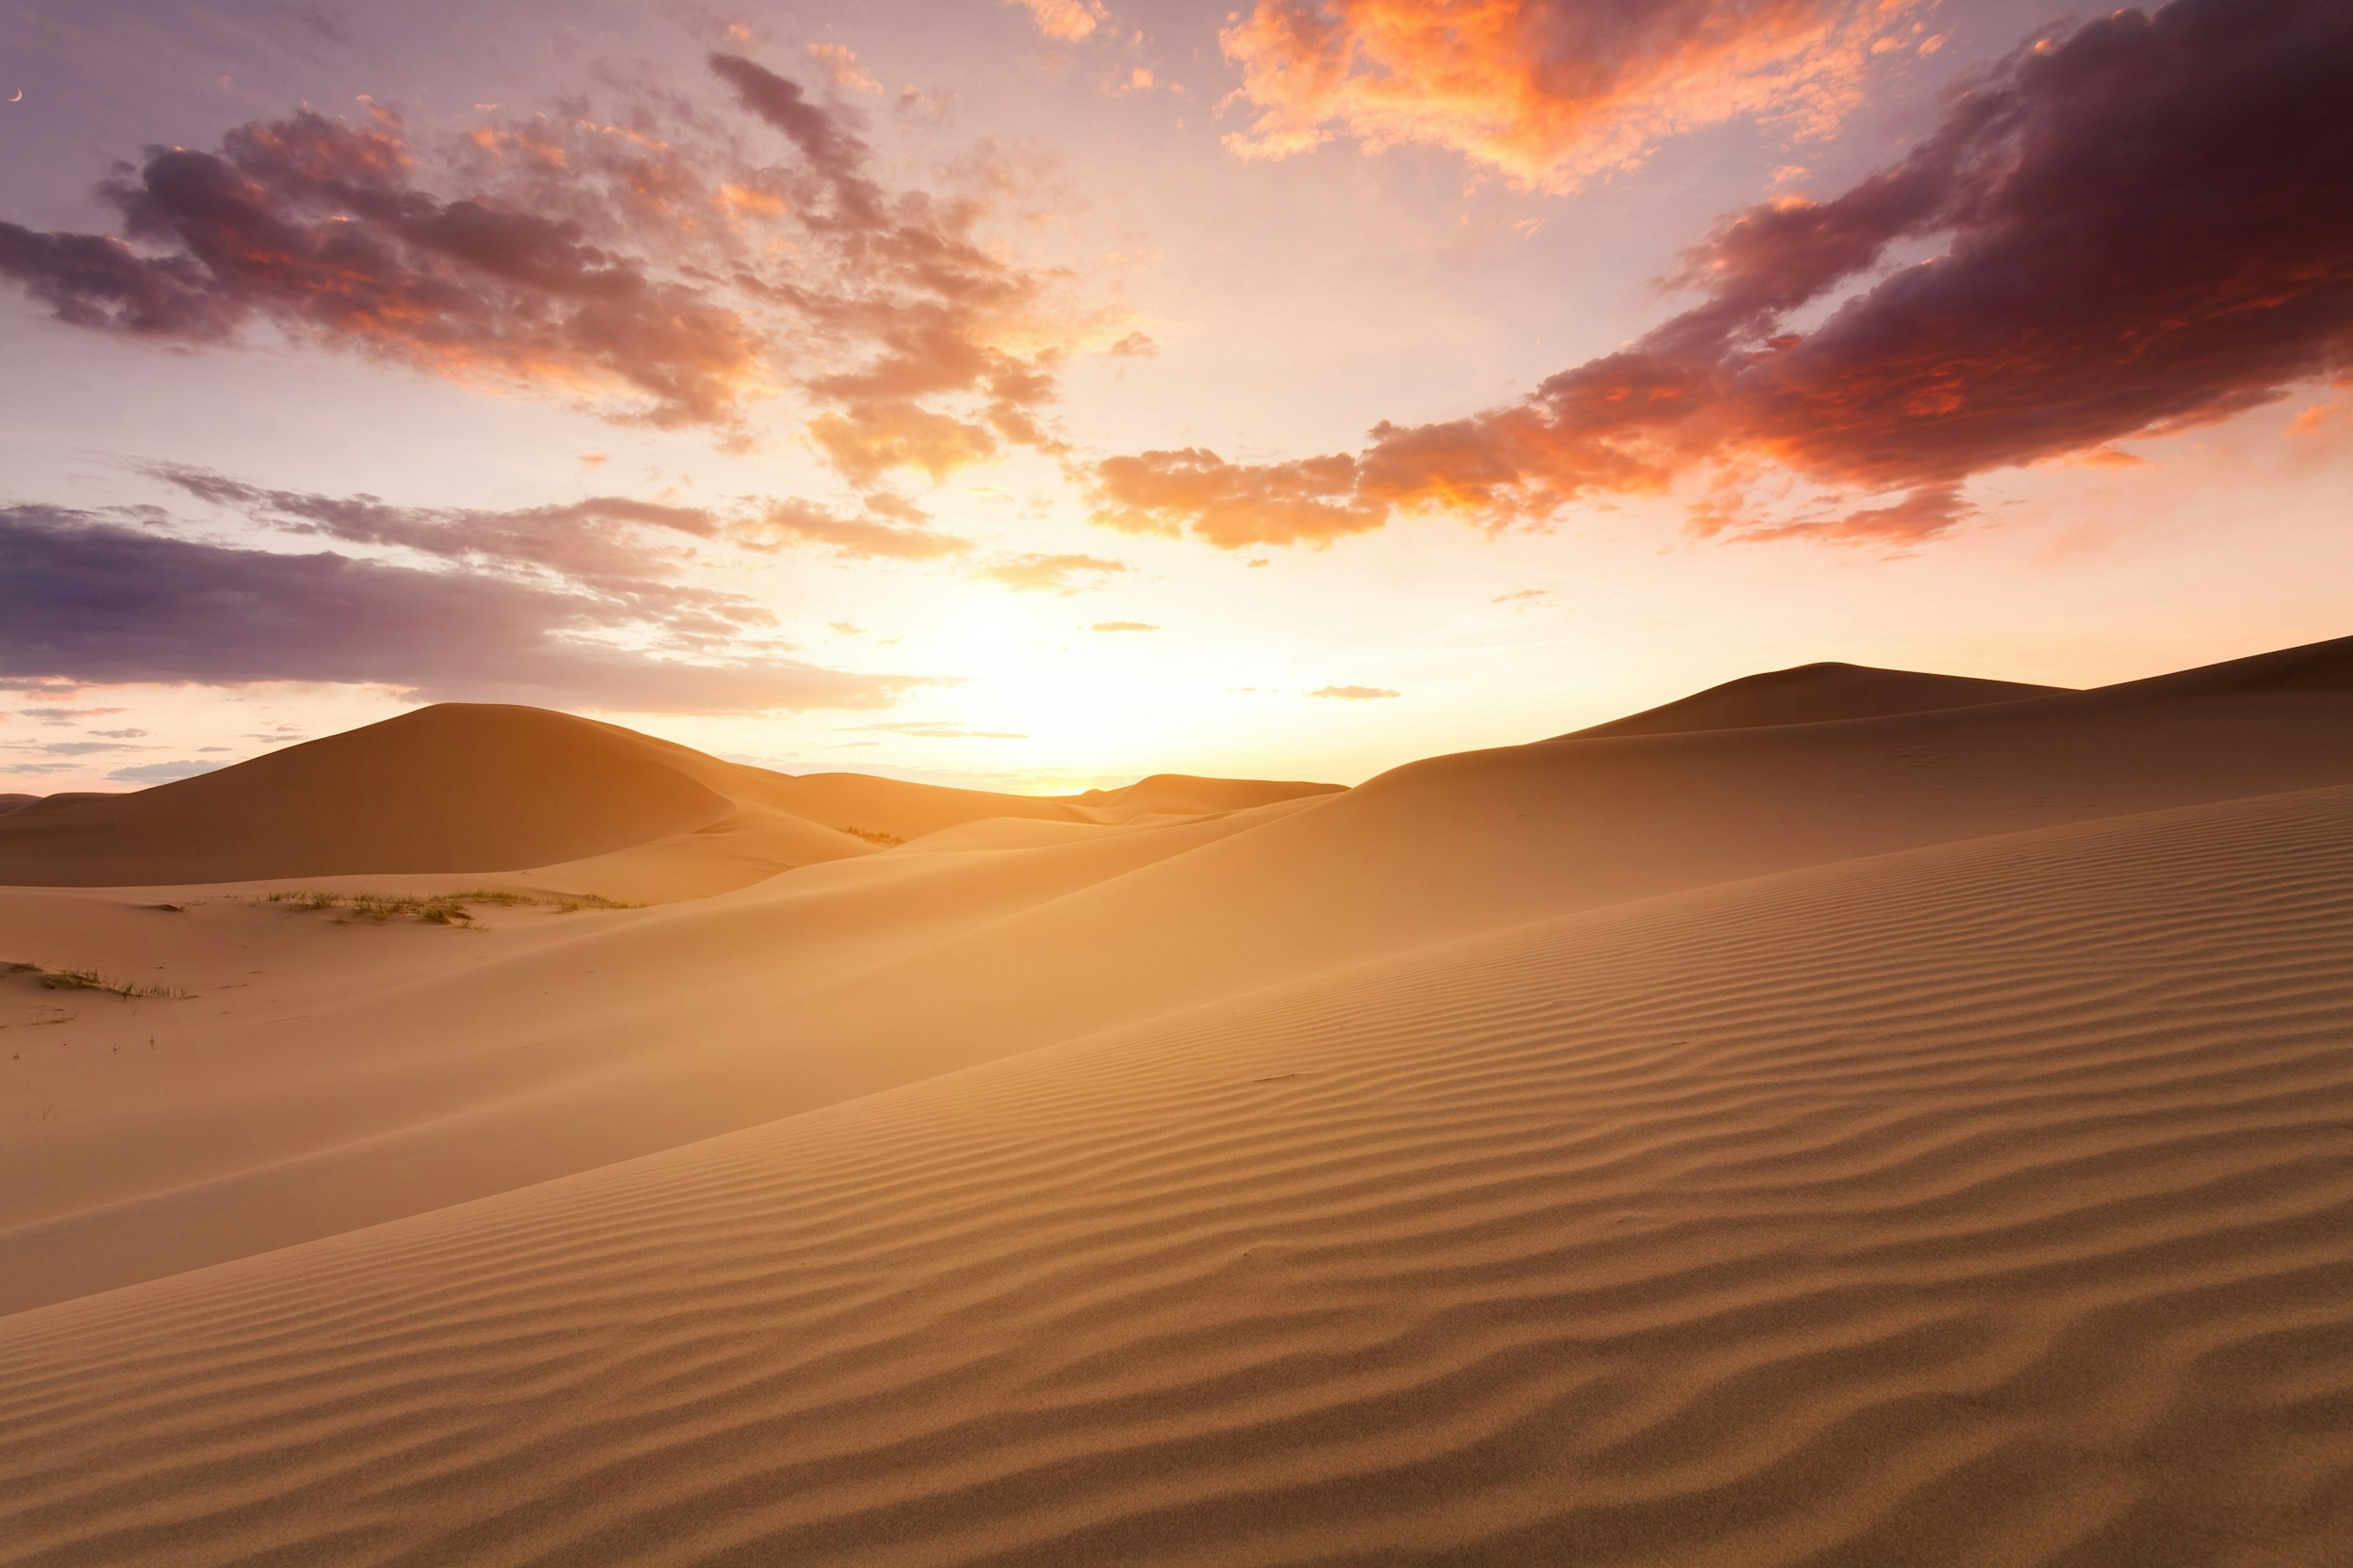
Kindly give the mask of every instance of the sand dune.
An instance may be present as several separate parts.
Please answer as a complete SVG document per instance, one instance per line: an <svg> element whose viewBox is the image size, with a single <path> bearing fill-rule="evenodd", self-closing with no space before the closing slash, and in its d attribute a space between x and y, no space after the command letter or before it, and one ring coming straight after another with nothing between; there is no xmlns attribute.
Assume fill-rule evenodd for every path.
<svg viewBox="0 0 2353 1568"><path fill-rule="evenodd" d="M1690 699L1676 724L1419 762L1354 789L1171 777L1055 801L741 768L600 726L552 730L616 769L577 822L646 832L677 792L703 818L506 879L523 891L643 885L660 907L478 906L478 929L350 922L271 891L435 891L415 872L198 886L0 888L0 953L48 970L0 976L0 1562L1222 1562L2325 1563L2353 1525L2353 639L2091 692L1976 690L1943 678L1815 668ZM801 826L857 848L765 872ZM188 995L45 989L70 967Z"/></svg>
<svg viewBox="0 0 2353 1568"><path fill-rule="evenodd" d="M1978 706L2054 694L2065 689L1824 662L1742 678L1649 710L1573 732L1584 738L1672 733L1816 722Z"/></svg>
<svg viewBox="0 0 2353 1568"><path fill-rule="evenodd" d="M228 902L177 918L214 933L212 953L154 972L197 998L83 1012L12 1086L16 1116L58 1111L0 1150L0 1306L23 1306L309 1238L627 1158L1349 963L1577 911L1816 865L2065 822L2353 781L2353 693L2269 689L2262 665L2222 691L2131 688L1922 715L1694 734L1556 742L1413 764L1355 790L1169 827L1032 825L1078 840L904 851L810 868L728 894L662 910L522 919L491 933L348 930L248 977L242 953L269 950L292 916ZM0 894L0 941L30 963L110 968L155 939L146 895Z"/></svg>
<svg viewBox="0 0 2353 1568"><path fill-rule="evenodd" d="M1335 785L1157 777L1123 790L1054 799L945 788L853 774L788 775L733 763L611 725L539 710L488 704L442 704L190 779L129 795L0 797L0 885L150 886L363 874L541 872L550 879L647 902L710 895L800 866L872 853L879 844L847 828L903 839L981 817L1031 816L1064 821L1120 821L1148 812L1198 815L1337 790Z"/></svg>
<svg viewBox="0 0 2353 1568"><path fill-rule="evenodd" d="M1573 916L1182 1014L465 1207L10 1319L0 1331L0 1534L11 1563L427 1562L2057 1563L2327 1563L2353 1533L2353 1152L2352 790L2336 788L2062 826L1830 866Z"/></svg>

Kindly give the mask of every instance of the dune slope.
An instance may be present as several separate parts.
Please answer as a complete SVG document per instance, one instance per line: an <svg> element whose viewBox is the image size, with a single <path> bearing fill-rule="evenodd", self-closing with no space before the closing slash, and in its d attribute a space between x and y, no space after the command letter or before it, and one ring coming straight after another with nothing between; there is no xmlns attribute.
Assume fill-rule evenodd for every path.
<svg viewBox="0 0 2353 1568"><path fill-rule="evenodd" d="M160 886L355 874L504 873L539 869L575 888L649 902L710 896L804 865L872 853L881 841L849 830L904 839L991 816L1108 824L1148 814L1205 815L1337 791L1332 784L1155 776L1125 789L1056 798L946 788L857 774L790 775L731 763L616 726L530 707L444 703L184 781L121 795L0 796L0 886Z"/></svg>
<svg viewBox="0 0 2353 1568"><path fill-rule="evenodd" d="M2327 1563L2353 1527L2353 788L2336 787L2059 826L1817 867L1566 916L1268 990L397 1224L0 1320L0 1559L26 1565L159 1563Z"/></svg>
<svg viewBox="0 0 2353 1568"><path fill-rule="evenodd" d="M1600 738L1817 722L1976 706L2051 695L2067 689L1827 662L1821 662L1745 677L1644 711L1574 732L1574 737Z"/></svg>
<svg viewBox="0 0 2353 1568"><path fill-rule="evenodd" d="M286 750L206 775L51 812L32 809L0 818L0 883L60 885L194 883L355 872L419 872L516 868L591 855L703 826L727 814L731 802L678 763L685 750L608 725L526 708L448 703Z"/></svg>
<svg viewBox="0 0 2353 1568"><path fill-rule="evenodd" d="M2314 650L2294 650L2181 691L2153 684L1925 714L1686 734L1563 741L1419 763L1343 795L1302 798L1186 826L1086 829L1064 843L987 835L967 850L905 851L807 870L696 903L584 918L547 935L465 937L462 966L370 968L277 992L212 990L190 1006L77 1021L74 1044L0 1081L0 1110L60 1113L0 1150L0 1306L29 1306L572 1173L1350 964L1585 910L1891 852L2200 803L2353 783L2353 693L2311 684ZM81 944L0 954L106 967L107 943L141 942L153 917L118 908ZM0 929L64 930L65 905L0 902ZM2283 660L2305 685L2279 689Z"/></svg>

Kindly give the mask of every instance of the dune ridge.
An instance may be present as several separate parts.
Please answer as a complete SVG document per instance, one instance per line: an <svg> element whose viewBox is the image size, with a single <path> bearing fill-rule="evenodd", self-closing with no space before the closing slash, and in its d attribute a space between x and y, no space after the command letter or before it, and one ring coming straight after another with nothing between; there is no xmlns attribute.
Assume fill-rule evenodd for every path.
<svg viewBox="0 0 2353 1568"><path fill-rule="evenodd" d="M1815 865L2182 805L2353 782L2353 691L2276 689L2277 671L2353 663L2353 642L2250 661L2184 690L2140 686L1927 713L1677 734L1557 741L1413 763L1347 793L1308 796L1189 823L1053 826L1060 842L998 837L835 861L699 901L487 933L435 965L415 934L361 946L308 936L303 977L238 992L241 943L277 940L196 910L185 929L214 933L213 957L170 972L212 1000L76 1023L79 1045L8 1079L23 1115L53 1100L67 1113L0 1145L0 1309L26 1307L540 1181L1319 973L1528 922ZM12 954L58 968L156 942L153 916L102 896L24 894L0 894L0 931ZM155 1022L169 1023L168 1057L147 1047Z"/></svg>
<svg viewBox="0 0 2353 1568"><path fill-rule="evenodd" d="M9 1563L464 1562L1216 1563L2320 1563L2353 1532L2353 789L2334 787L2063 826L1818 867L1576 914L1198 1008L468 1205L0 1321L0 1512Z"/></svg>
<svg viewBox="0 0 2353 1568"><path fill-rule="evenodd" d="M1600 738L1763 727L1941 710L2053 695L2069 689L1852 665L1835 661L1815 663L1740 678L1661 706L1556 738Z"/></svg>
<svg viewBox="0 0 2353 1568"><path fill-rule="evenodd" d="M947 788L857 774L790 775L725 761L613 725L523 706L444 703L228 767L132 794L0 798L0 886L156 886L355 875L530 873L575 887L604 882L650 901L711 896L797 867L873 853L881 844L849 828L905 839L985 817L1118 824L1145 814L1204 815L1338 791L1336 784L1155 776L1118 790L1047 798Z"/></svg>

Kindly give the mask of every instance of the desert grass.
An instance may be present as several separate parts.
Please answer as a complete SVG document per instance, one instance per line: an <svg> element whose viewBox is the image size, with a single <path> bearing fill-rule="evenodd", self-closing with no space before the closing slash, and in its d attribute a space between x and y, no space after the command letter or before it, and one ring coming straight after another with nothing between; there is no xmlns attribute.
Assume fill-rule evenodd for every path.
<svg viewBox="0 0 2353 1568"><path fill-rule="evenodd" d="M840 826L839 831L885 848L894 847L903 844L907 841L904 837L883 831L868 829L853 826Z"/></svg>
<svg viewBox="0 0 2353 1568"><path fill-rule="evenodd" d="M0 975L33 974L44 990L92 991L126 999L185 999L190 994L182 988L142 984L118 981L92 969L74 968L48 971L36 964L19 962L0 962Z"/></svg>
<svg viewBox="0 0 2353 1568"><path fill-rule="evenodd" d="M298 911L336 910L336 923L386 923L399 920L442 926L470 927L475 924L471 906L485 905L508 908L542 907L554 913L639 908L640 904L589 893L543 897L505 889L479 889L420 896L323 892L315 890L271 892L261 901L287 906Z"/></svg>

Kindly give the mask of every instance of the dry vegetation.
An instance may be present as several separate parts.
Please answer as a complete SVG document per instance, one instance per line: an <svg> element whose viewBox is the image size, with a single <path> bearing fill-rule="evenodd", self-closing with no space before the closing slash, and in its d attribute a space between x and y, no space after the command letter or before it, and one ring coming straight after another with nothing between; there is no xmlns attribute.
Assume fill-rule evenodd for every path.
<svg viewBox="0 0 2353 1568"><path fill-rule="evenodd" d="M311 891L284 891L267 894L262 900L305 911L337 910L336 923L386 923L399 919L446 926L472 926L475 921L470 906L540 907L555 913L638 908L642 905L591 893L543 897L507 889L476 889L417 896Z"/></svg>
<svg viewBox="0 0 2353 1568"><path fill-rule="evenodd" d="M903 837L879 830L869 829L852 826L842 826L839 831L857 838L885 848L894 847L908 842Z"/></svg>
<svg viewBox="0 0 2353 1568"><path fill-rule="evenodd" d="M47 972L35 964L18 962L0 963L0 975L28 973L36 976L43 989L93 991L127 999L154 998L185 999L189 994L181 988L142 984L118 981L92 969L72 968Z"/></svg>

